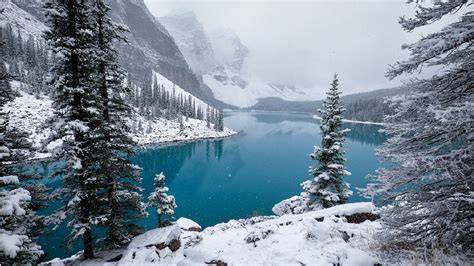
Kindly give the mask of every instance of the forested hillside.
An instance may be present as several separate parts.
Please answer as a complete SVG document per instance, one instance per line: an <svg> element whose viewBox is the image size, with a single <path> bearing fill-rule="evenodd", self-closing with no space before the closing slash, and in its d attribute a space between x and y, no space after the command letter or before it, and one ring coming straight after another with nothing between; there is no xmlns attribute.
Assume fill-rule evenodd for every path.
<svg viewBox="0 0 474 266"><path fill-rule="evenodd" d="M170 81L158 73L149 71L149 74L145 74L143 78L136 78L129 73L127 79L127 86L129 89L125 95L123 95L127 102L135 108L138 114L149 120L157 118L164 118L168 120L181 120L180 116L207 121L209 127L213 124L214 129L221 131L224 129L222 111L214 108L195 97ZM48 83L50 64L56 60L52 54L48 52L45 42L41 38L35 37L31 34L26 35L8 23L0 27L0 40L6 44L0 48L5 56L3 58L15 80L20 82L20 90L37 96L44 95L49 96L51 93L51 88ZM143 126L137 124L134 130L140 130Z"/></svg>
<svg viewBox="0 0 474 266"><path fill-rule="evenodd" d="M407 89L405 88L396 88L392 89L382 89L368 92L346 95L341 97L343 103L346 110L343 114L343 118L350 120L378 122L382 122L385 115L393 114L394 110L386 100L389 97L406 93ZM322 100L316 101L286 101L276 97L271 97L269 98L263 98L255 105L247 109L254 110L277 111L285 111L302 112L315 114L322 106L323 102Z"/></svg>

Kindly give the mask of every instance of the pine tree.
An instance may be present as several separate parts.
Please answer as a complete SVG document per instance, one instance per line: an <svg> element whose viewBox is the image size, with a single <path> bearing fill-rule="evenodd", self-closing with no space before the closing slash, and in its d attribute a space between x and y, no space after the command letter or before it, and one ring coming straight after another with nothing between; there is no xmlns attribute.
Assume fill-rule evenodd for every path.
<svg viewBox="0 0 474 266"><path fill-rule="evenodd" d="M216 126L217 130L217 131L222 132L224 129L224 117L223 110L221 109L218 110L217 119L217 123L216 121L217 127Z"/></svg>
<svg viewBox="0 0 474 266"><path fill-rule="evenodd" d="M309 199L310 209L314 209L320 206L327 208L339 204L345 203L347 199L352 193L348 183L343 180L343 176L347 176L351 173L346 171L344 165L344 156L343 143L348 129L341 130L342 124L342 114L344 110L340 96L341 93L338 88L338 78L335 74L331 87L327 93L327 97L324 102L324 110L318 110L322 117L320 128L321 132L321 147L316 147L314 152L310 155L311 159L317 161L317 166L310 166L309 173L315 178L304 182L301 185L304 191L303 196Z"/></svg>
<svg viewBox="0 0 474 266"><path fill-rule="evenodd" d="M94 65L95 85L100 95L100 104L96 107L101 111L101 115L94 127L96 142L94 154L99 165L94 174L102 178L101 187L105 189L100 200L105 203L101 213L105 218L103 224L107 229L107 235L105 242L106 248L118 248L128 243L137 232L139 228L133 225L133 220L146 216L144 205L141 200L140 190L137 184L141 180L139 168L131 163L128 157L134 153L135 144L127 133L129 129L125 119L131 117L131 109L124 101L121 95L127 93L127 88L123 88L124 74L118 63L118 53L113 47L113 42L122 38L121 34L125 29L113 23L109 17L110 7L104 0L93 0L92 3L90 20L94 21L95 52Z"/></svg>
<svg viewBox="0 0 474 266"><path fill-rule="evenodd" d="M179 132L182 133L184 132L184 127L183 116L180 114L178 114L178 118L179 126L180 129Z"/></svg>
<svg viewBox="0 0 474 266"><path fill-rule="evenodd" d="M210 128L211 115L210 111L210 107L208 106L207 105L206 118L206 124L207 128Z"/></svg>
<svg viewBox="0 0 474 266"><path fill-rule="evenodd" d="M45 3L47 22L49 30L44 34L54 54L60 54L55 59L55 63L52 67L53 106L55 110L54 116L51 120L52 127L56 132L55 137L63 140L62 150L55 155L57 160L61 160L66 163L58 174L62 174L64 186L62 190L65 200L65 204L59 211L71 219L68 224L72 229L69 241L70 246L78 239L82 238L84 249L84 259L94 258L94 242L92 230L94 225L100 223L100 217L96 217L94 211L100 208L96 198L96 191L95 186L97 179L92 170L97 166L93 153L94 141L91 137L91 124L97 121L98 113L94 103L98 102L98 95L93 90L93 49L95 41L91 33L93 31L88 11L88 2L84 0L50 0Z"/></svg>
<svg viewBox="0 0 474 266"><path fill-rule="evenodd" d="M154 181L155 181L154 185L155 189L148 198L148 207L153 207L157 208L157 226L160 227L166 226L170 222L169 219L173 219L174 210L177 206L175 202L175 197L166 194L170 190L165 185L165 176L161 173L156 175Z"/></svg>
<svg viewBox="0 0 474 266"><path fill-rule="evenodd" d="M32 264L36 263L42 254L41 247L34 242L35 228L41 221L35 213L33 206L34 195L27 190L21 183L32 177L23 175L19 171L20 164L26 160L25 152L30 149L31 145L26 138L26 134L8 126L8 113L2 112L6 103L14 99L17 92L13 91L9 83L12 77L8 73L4 62L0 58L0 110L0 150L0 236L2 244L0 247L0 261L8 265L19 264Z"/></svg>
<svg viewBox="0 0 474 266"><path fill-rule="evenodd" d="M448 253L457 253L473 257L474 235L473 227L474 177L473 173L474 127L474 63L473 30L474 12L468 7L473 3L466 0L453 0L449 1L435 1L430 5L417 5L415 18L400 18L400 24L408 32L435 22L458 11L459 18L439 31L423 37L416 43L402 46L412 52L410 58L391 67L386 75L390 78L394 78L404 73L414 73L427 66L435 66L442 70L437 75L410 83L411 93L406 96L392 99L393 105L397 106L396 113L386 118L387 126L385 130L390 138L378 152L382 157L395 163L392 168L380 170L373 183L368 186L367 194L384 197L392 207L384 209L382 216L387 227L381 235L381 241L397 248L415 250L422 250L425 255L439 248Z"/></svg>

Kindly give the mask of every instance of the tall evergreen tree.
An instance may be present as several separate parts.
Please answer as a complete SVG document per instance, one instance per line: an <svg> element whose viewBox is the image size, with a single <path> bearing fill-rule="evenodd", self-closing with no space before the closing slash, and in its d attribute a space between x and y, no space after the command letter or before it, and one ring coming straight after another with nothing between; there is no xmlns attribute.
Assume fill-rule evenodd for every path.
<svg viewBox="0 0 474 266"><path fill-rule="evenodd" d="M171 195L167 195L168 189L165 184L165 177L162 173L155 175L154 183L155 189L148 198L148 207L155 207L157 210L157 226L159 227L166 226L170 222L169 219L172 219L174 214L174 210L177 206L175 202L175 198Z"/></svg>
<svg viewBox="0 0 474 266"><path fill-rule="evenodd" d="M367 194L383 196L393 207L384 209L382 215L387 226L381 235L383 242L400 249L423 250L425 255L440 249L450 253L458 253L473 257L474 237L473 224L474 204L474 176L473 171L474 155L474 61L473 30L474 12L469 7L473 3L467 0L452 0L448 1L435 1L430 5L418 5L414 18L400 18L400 24L408 32L435 22L458 11L458 19L440 30L423 37L416 43L402 46L411 52L410 58L391 67L387 74L389 78L394 78L404 73L413 73L427 66L436 66L443 71L428 79L416 80L409 84L412 92L405 97L393 99L393 104L397 106L396 113L386 118L387 125L386 130L390 138L379 151L380 156L395 163L392 168L380 170L373 183L368 186Z"/></svg>
<svg viewBox="0 0 474 266"><path fill-rule="evenodd" d="M123 86L124 74L118 63L118 53L113 47L113 42L121 39L121 33L125 29L112 22L109 16L110 6L103 0L92 0L92 15L89 19L94 20L94 34L96 46L94 52L94 67L95 85L100 95L100 100L97 107L101 112L101 117L94 126L94 131L96 139L96 149L95 154L98 165L95 175L102 178L100 184L105 190L100 201L104 202L102 211L105 218L103 224L107 229L107 236L105 242L107 248L118 248L128 243L137 231L137 227L133 225L133 220L145 216L144 205L141 200L140 190L137 184L141 180L139 168L131 163L127 157L134 153L135 143L127 134L129 130L125 119L131 117L131 109L124 101L121 95L126 93L128 89Z"/></svg>
<svg viewBox="0 0 474 266"><path fill-rule="evenodd" d="M310 155L311 159L317 161L317 166L310 166L309 173L315 178L304 182L301 185L304 191L303 196L309 199L308 204L310 205L310 209L314 209L320 206L327 208L339 204L345 203L347 199L352 193L348 183L343 180L343 177L351 174L344 167L344 156L343 143L348 129L341 129L342 125L342 114L344 110L340 96L341 92L339 91L337 74L335 76L323 105L324 110L318 110L322 117L320 126L321 134L321 147L316 147L314 152Z"/></svg>
<svg viewBox="0 0 474 266"><path fill-rule="evenodd" d="M92 34L93 31L88 11L88 2L84 0L50 0L45 3L47 22L49 30L44 34L54 54L58 55L52 68L53 105L55 112L51 124L56 133L55 138L63 140L61 152L54 154L66 164L59 173L63 176L64 187L62 191L65 199L65 204L59 211L71 219L68 224L72 229L69 245L81 237L84 248L84 259L94 258L94 243L92 231L94 225L100 222L93 212L98 209L98 203L95 198L96 194L95 186L97 179L92 170L96 164L93 154L93 140L90 135L90 125L97 120L98 113L94 103L98 101L97 95L93 90L93 50L95 41Z"/></svg>

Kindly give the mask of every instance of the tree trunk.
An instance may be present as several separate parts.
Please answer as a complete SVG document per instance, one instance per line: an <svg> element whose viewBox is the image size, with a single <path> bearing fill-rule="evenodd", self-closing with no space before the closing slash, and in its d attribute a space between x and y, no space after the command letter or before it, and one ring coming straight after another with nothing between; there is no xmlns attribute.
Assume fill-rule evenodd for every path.
<svg viewBox="0 0 474 266"><path fill-rule="evenodd" d="M84 259L93 259L94 257L93 245L93 241L91 229L86 229L83 236L84 252Z"/></svg>

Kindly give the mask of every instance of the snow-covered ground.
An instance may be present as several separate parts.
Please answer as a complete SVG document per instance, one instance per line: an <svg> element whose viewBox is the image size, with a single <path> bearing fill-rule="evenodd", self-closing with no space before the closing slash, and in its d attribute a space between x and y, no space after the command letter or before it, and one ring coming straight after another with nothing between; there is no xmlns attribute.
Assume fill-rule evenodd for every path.
<svg viewBox="0 0 474 266"><path fill-rule="evenodd" d="M136 115L134 119L135 123L142 120L143 132L132 132L131 134L134 140L140 145L158 144L165 143L183 141L189 141L201 139L224 138L238 133L226 127L225 127L223 132L218 132L213 129L213 124L211 124L211 128L207 128L206 121L188 118L188 122L183 118L184 130L180 132L180 124L176 121L170 121L163 118L155 119L152 121L147 121L142 116ZM151 131L147 133L148 127L151 127Z"/></svg>
<svg viewBox="0 0 474 266"><path fill-rule="evenodd" d="M164 228L151 230L135 238L126 249L109 252L100 255L99 259L81 262L85 265L144 265L149 264L172 265L197 265L225 263L232 265L247 264L260 265L264 264L289 265L370 265L382 262L371 245L375 231L382 226L380 222L367 220L360 223L350 223L346 217L358 213L373 213L375 209L373 203L363 202L341 205L331 208L295 215L254 217L249 219L235 220L209 227L201 232L188 230L193 221L185 220ZM63 260L58 259L51 261L52 265L62 265L66 262L72 262L80 258L80 254L69 259Z"/></svg>
<svg viewBox="0 0 474 266"><path fill-rule="evenodd" d="M199 120L189 118L186 122L184 118L184 130L180 132L180 126L178 121L169 121L163 118L148 121L136 113L130 123L131 128L135 128L140 120L143 131L132 131L130 133L134 140L140 145L156 144L181 141L188 141L200 139L221 138L236 134L236 132L228 128L224 128L224 132L218 132L213 129L212 123L211 128L207 128L206 122ZM10 116L10 125L14 126L29 134L34 147L38 149L42 148L43 142L51 133L49 129L43 128L44 122L53 115L52 101L46 96L42 95L39 97L20 91L21 96L6 105L4 111L9 112ZM45 158L50 156L50 151L56 146L53 142L41 152L36 152L35 159ZM12 84L14 88L19 88L20 84L14 81Z"/></svg>

